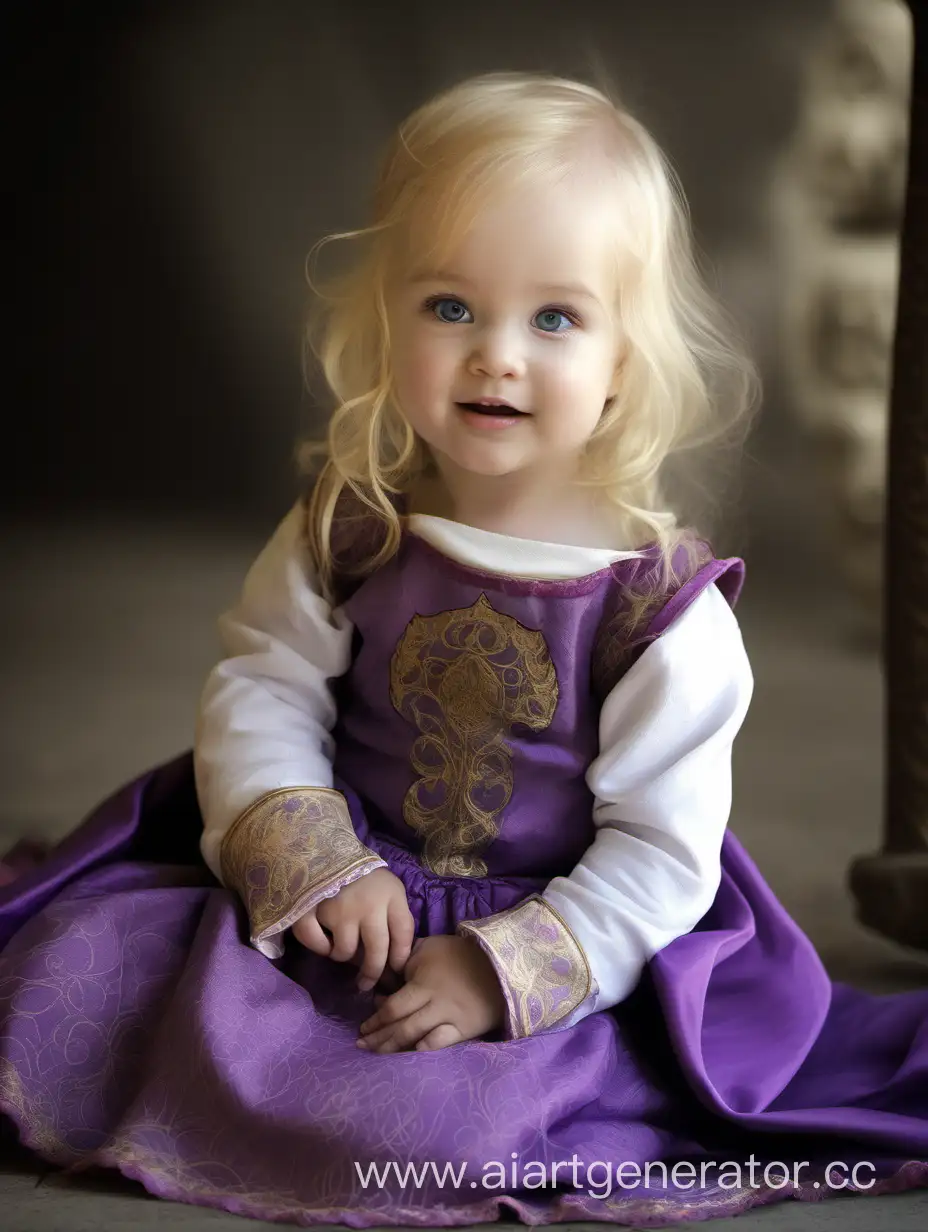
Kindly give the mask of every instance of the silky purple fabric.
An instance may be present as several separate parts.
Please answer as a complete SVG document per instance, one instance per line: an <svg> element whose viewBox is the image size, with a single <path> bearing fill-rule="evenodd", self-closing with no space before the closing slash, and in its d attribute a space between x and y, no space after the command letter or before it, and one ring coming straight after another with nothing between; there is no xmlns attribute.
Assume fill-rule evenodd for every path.
<svg viewBox="0 0 928 1232"><path fill-rule="evenodd" d="M663 950L624 1005L563 1030L505 1043L475 1041L430 1054L365 1055L354 1047L360 1022L372 1011L372 996L355 991L352 971L292 946L274 963L247 946L243 910L198 862L192 768L186 756L119 792L44 862L0 889L0 1106L31 1150L63 1167L115 1167L157 1195L270 1220L355 1225L461 1225L516 1215L529 1224L586 1219L655 1226L733 1213L783 1197L825 1198L824 1166L868 1161L859 1177L874 1193L928 1185L928 992L875 998L829 981L806 938L782 910L733 835L724 840L724 876L715 905L696 930ZM449 932L459 920L493 914L541 887L535 878L453 879L424 874L414 854L368 831L364 836L404 881L419 935ZM357 1168L389 1164L466 1164L463 1182L363 1184ZM604 1166L692 1160L676 1189L652 1172L649 1185L604 1191ZM747 1169L750 1159L783 1162L800 1185L766 1185ZM743 1164L743 1184L722 1173L722 1184L693 1185L703 1161ZM558 1189L533 1187L532 1162L564 1161ZM580 1159L577 1189L566 1162ZM484 1186L506 1174L516 1185Z"/></svg>
<svg viewBox="0 0 928 1232"><path fill-rule="evenodd" d="M781 907L732 832L722 844L722 885L700 925L658 954L622 1006L526 1039L473 1041L432 1053L366 1054L355 1048L359 1025L373 1011L373 996L356 991L353 967L318 958L289 940L282 959L270 961L248 945L243 907L207 872L199 856L200 818L187 754L117 792L45 859L0 879L0 1111L26 1146L51 1163L73 1168L113 1167L161 1196L269 1220L304 1224L452 1226L516 1217L529 1224L587 1220L656 1227L735 1213L786 1197L816 1200L857 1187L868 1194L928 1186L928 990L877 998L830 981L810 943ZM419 936L453 932L458 922L492 915L543 889L553 870L565 871L589 837L586 789L580 771L596 712L591 678L617 599L634 589L634 565L573 585L486 578L408 544L396 562L393 587L372 579L350 601L360 637L354 667L342 688L337 768L357 833L403 881ZM416 777L407 766L416 739L434 742L433 711L422 700L403 718L407 687L420 660L396 648L414 622L473 608L483 598L493 614L423 633L435 681L458 654L488 651L508 688L512 664L482 637L481 628L543 628L565 713L529 730L517 725L510 750L514 789L480 876L440 876L423 861L422 837L403 823L403 804ZM739 580L735 570L717 562L674 599L678 611L710 581ZM660 636L660 613L638 639ZM441 790L430 790L424 805L442 807ZM825 1169L834 1162L839 1188L829 1188ZM524 783L538 773L544 793Z"/></svg>

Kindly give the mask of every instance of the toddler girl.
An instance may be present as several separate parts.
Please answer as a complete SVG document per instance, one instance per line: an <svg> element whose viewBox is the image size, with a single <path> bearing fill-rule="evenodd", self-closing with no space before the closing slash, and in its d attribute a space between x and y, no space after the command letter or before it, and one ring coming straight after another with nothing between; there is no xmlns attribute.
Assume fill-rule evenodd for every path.
<svg viewBox="0 0 928 1232"><path fill-rule="evenodd" d="M157 1194L267 1219L357 1226L469 1224L514 1215L531 1224L588 1219L654 1225L735 1213L774 1199L928 1184L928 992L877 999L834 983L730 831L731 748L751 697L751 673L732 608L743 580L740 560L719 558L681 520L668 467L743 422L753 393L752 369L730 342L694 267L683 203L656 144L633 118L589 86L540 76L495 75L466 82L426 104L402 125L384 159L369 227L340 237L355 249L345 273L324 295L319 355L336 403L320 467L249 573L239 603L222 621L223 656L205 686L194 753L124 788L38 867L0 888L0 1106L27 1145L54 1164L116 1167Z"/></svg>

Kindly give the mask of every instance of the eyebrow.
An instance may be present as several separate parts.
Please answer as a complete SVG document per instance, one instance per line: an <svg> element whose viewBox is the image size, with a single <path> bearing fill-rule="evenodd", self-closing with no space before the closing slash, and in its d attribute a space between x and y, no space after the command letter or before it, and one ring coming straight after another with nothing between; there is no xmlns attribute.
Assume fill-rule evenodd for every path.
<svg viewBox="0 0 928 1232"><path fill-rule="evenodd" d="M539 293L549 292L562 295L582 297L600 303L600 299L592 290L580 283L564 283L562 284L534 284L531 289ZM465 286L473 286L472 282L465 277L452 271L438 269L424 271L414 276L410 281L415 284L428 282L455 283Z"/></svg>

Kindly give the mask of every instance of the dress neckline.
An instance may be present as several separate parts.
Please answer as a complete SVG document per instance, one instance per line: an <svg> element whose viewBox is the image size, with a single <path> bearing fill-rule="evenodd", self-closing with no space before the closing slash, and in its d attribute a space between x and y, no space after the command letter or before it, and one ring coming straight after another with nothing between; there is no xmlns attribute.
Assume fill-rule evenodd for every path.
<svg viewBox="0 0 928 1232"><path fill-rule="evenodd" d="M415 534L417 528L433 531L436 537L453 536L473 542L484 541L488 546L495 547L513 546L519 549L568 557L594 559L607 564L619 560L642 557L647 549L628 549L624 550L592 547L517 536L492 531L431 514L413 513L404 515L407 528Z"/></svg>

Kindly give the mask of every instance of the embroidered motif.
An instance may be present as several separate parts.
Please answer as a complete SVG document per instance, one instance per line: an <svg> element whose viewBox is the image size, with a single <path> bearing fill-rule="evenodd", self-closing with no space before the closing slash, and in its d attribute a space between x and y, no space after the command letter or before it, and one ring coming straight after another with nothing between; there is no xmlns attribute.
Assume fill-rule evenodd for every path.
<svg viewBox="0 0 928 1232"><path fill-rule="evenodd" d="M247 908L254 942L286 929L318 900L327 897L336 884L346 884L370 864L383 865L384 861L360 842L354 831L345 798L337 791L321 788L287 788L265 795L235 821L221 842L220 862L224 883L237 891Z"/></svg>
<svg viewBox="0 0 928 1232"><path fill-rule="evenodd" d="M559 697L556 673L543 635L494 610L483 594L472 607L412 619L390 662L391 703L421 734L412 747L411 763L419 776L404 799L404 820L425 839L421 862L437 875L485 877L488 867L478 854L498 835L497 819L511 797L513 785L510 748L505 743L516 723L537 731L545 730L552 721Z"/></svg>
<svg viewBox="0 0 928 1232"><path fill-rule="evenodd" d="M594 983L584 952L564 920L544 899L533 895L514 908L478 921L467 921L458 925L457 933L471 935L491 958L500 980L507 1003L509 1018L509 1033L512 1038L523 1038L550 1027L567 1018L590 994Z"/></svg>
<svg viewBox="0 0 928 1232"><path fill-rule="evenodd" d="M648 630L651 623L674 594L695 576L699 569L713 558L708 545L688 534L683 538L674 554L674 577L665 579L657 562L628 586L622 587L618 605L615 611L603 621L595 639L591 664L591 683L594 694L601 704L622 678L648 643Z"/></svg>

